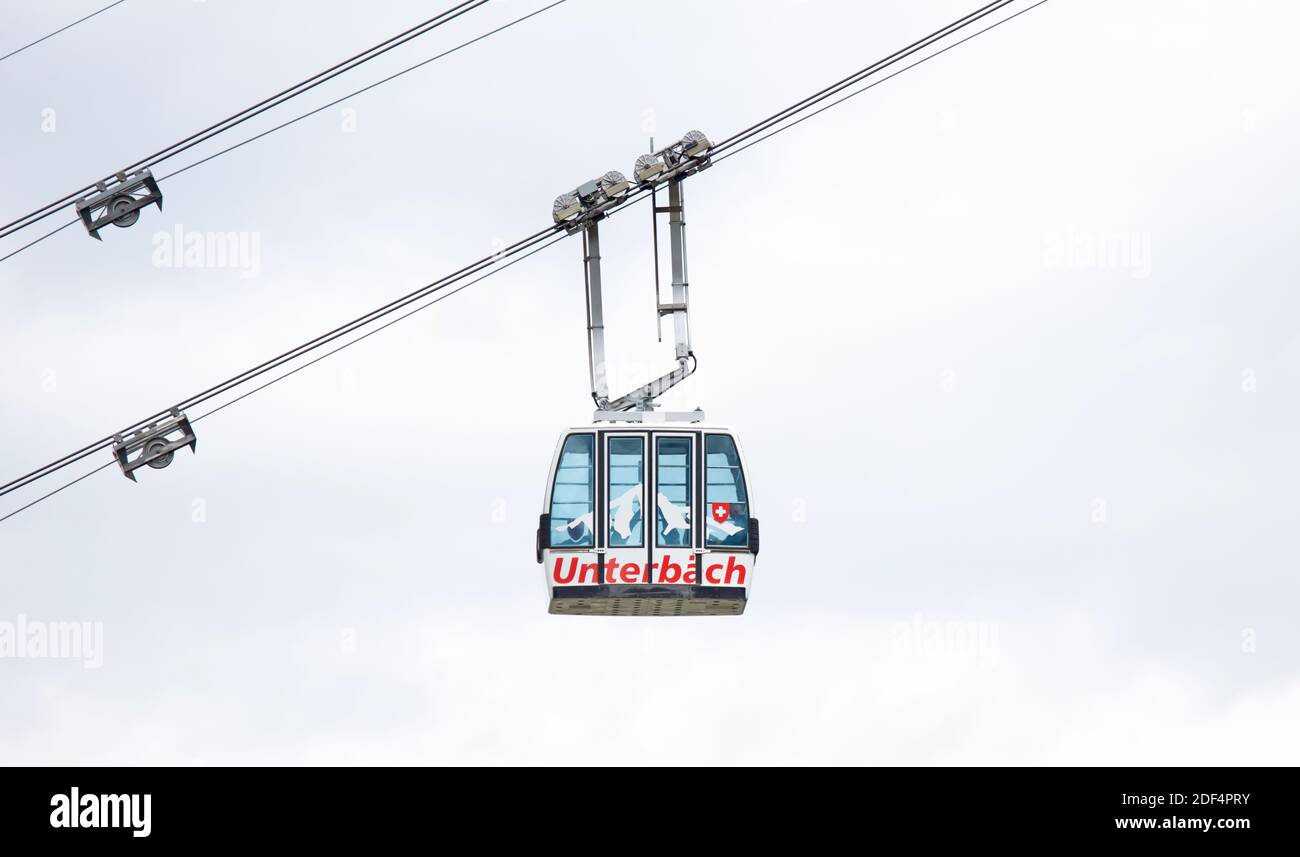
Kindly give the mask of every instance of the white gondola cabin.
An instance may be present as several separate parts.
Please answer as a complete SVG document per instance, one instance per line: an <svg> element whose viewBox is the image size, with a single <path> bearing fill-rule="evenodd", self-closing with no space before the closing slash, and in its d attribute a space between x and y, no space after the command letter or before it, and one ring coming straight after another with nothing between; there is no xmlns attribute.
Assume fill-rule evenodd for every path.
<svg viewBox="0 0 1300 857"><path fill-rule="evenodd" d="M551 614L667 616L694 615L738 615L744 612L759 550L759 533L741 450L731 429L704 425L660 423L637 425L600 424L573 428L560 438L553 459L537 536L537 559L543 566Z"/></svg>

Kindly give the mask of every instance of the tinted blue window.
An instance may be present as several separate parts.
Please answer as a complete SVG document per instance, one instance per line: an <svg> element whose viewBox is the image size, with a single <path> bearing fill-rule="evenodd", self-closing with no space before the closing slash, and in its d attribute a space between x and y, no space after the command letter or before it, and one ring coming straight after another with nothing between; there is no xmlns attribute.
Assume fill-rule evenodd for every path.
<svg viewBox="0 0 1300 857"><path fill-rule="evenodd" d="M593 545L594 478L594 436L590 434L575 434L567 438L562 449L553 486L551 509L551 545L558 548L573 547L589 547Z"/></svg>
<svg viewBox="0 0 1300 857"><path fill-rule="evenodd" d="M706 439L706 546L747 546L749 514L744 477L739 456L733 439L726 435L708 435Z"/></svg>
<svg viewBox="0 0 1300 857"><path fill-rule="evenodd" d="M689 546L691 542L690 521L691 495L691 442L689 438L661 437L656 440L657 488L657 545L663 547Z"/></svg>
<svg viewBox="0 0 1300 857"><path fill-rule="evenodd" d="M644 440L639 437L610 437L608 448L608 468L609 524L608 543L610 547L644 547L642 498L644 477Z"/></svg>

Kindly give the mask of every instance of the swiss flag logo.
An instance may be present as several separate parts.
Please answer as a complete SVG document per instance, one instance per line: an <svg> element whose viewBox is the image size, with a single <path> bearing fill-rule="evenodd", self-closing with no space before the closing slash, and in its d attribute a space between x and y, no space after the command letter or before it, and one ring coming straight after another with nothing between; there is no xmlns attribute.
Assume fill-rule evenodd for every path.
<svg viewBox="0 0 1300 857"><path fill-rule="evenodd" d="M722 523L728 520L730 512L730 503L713 503L711 510L713 519L718 523Z"/></svg>

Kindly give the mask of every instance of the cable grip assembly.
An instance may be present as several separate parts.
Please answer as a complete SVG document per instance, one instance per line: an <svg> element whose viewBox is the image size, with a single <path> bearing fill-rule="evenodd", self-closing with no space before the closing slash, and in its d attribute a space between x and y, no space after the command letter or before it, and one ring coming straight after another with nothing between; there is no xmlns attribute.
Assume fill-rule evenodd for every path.
<svg viewBox="0 0 1300 857"><path fill-rule="evenodd" d="M161 211L163 197L156 181L148 168L130 174L118 173L114 184L102 181L95 184L98 191L95 195L78 199L75 205L77 213L90 236L101 241L99 230L110 224L123 228L129 227L138 221L141 208L155 203Z"/></svg>
<svg viewBox="0 0 1300 857"><path fill-rule="evenodd" d="M119 434L115 436L113 448L114 454L125 476L136 482L135 470L146 465L155 469L162 469L171 464L176 450L188 445L192 451L196 451L196 437L187 416L176 408L171 408L171 418L151 423L125 436ZM131 453L140 452L132 459Z"/></svg>

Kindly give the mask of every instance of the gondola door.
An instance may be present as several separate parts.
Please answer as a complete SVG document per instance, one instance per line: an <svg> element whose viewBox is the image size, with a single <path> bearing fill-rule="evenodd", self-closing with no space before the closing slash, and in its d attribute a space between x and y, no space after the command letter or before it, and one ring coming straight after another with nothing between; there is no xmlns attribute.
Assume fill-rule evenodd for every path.
<svg viewBox="0 0 1300 857"><path fill-rule="evenodd" d="M696 532L698 519L697 434L693 432L670 432L656 431L653 435L653 526L650 563L654 584L674 586L698 584L697 557L698 540Z"/></svg>
<svg viewBox="0 0 1300 857"><path fill-rule="evenodd" d="M648 495L647 475L648 437L646 432L601 431L602 451L600 521L598 525L603 551L604 584L612 586L648 583L647 521Z"/></svg>

